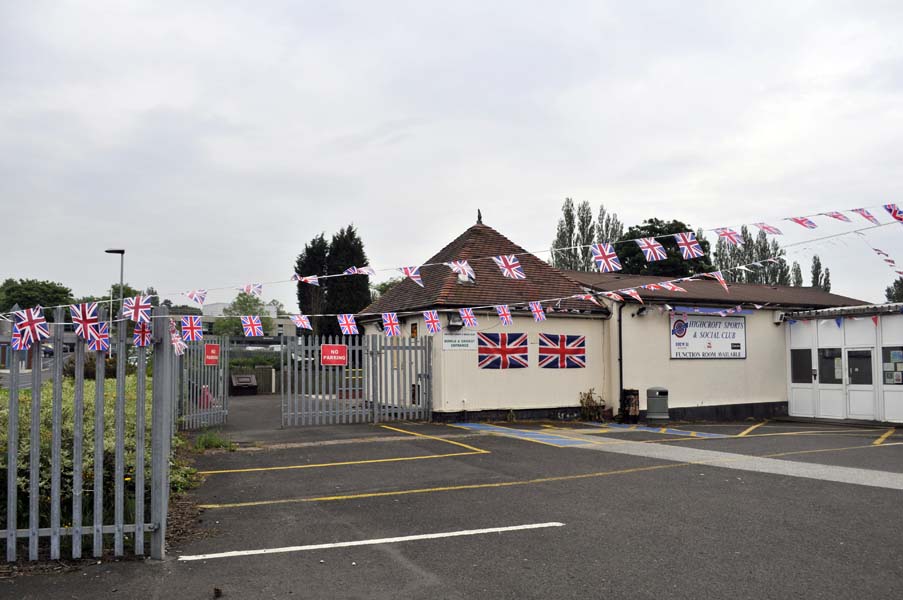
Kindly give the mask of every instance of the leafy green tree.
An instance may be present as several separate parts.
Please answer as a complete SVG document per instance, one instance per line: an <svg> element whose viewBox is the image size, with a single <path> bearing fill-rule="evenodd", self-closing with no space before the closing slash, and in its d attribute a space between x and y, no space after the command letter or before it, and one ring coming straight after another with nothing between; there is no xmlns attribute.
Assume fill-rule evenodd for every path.
<svg viewBox="0 0 903 600"><path fill-rule="evenodd" d="M238 336L244 335L239 316L259 316L265 334L272 332L272 320L267 314L266 304L260 299L244 292L239 292L234 301L222 311L227 318L218 318L214 324L213 331L215 335Z"/></svg>
<svg viewBox="0 0 903 600"><path fill-rule="evenodd" d="M552 244L551 263L554 267L564 270L577 270L579 266L579 254L575 248L576 218L574 203L571 198L566 198L562 206L562 216L558 222L556 234Z"/></svg>
<svg viewBox="0 0 903 600"><path fill-rule="evenodd" d="M715 262L727 280L732 282L771 285L790 285L790 270L783 259L776 262L767 262L766 259L783 257L786 253L776 240L769 241L765 232L760 231L754 238L747 227L743 225L739 232L743 243L739 246L734 246L720 237L716 243L714 255ZM758 261L759 265L751 265L747 270L736 268L743 265L750 265Z"/></svg>
<svg viewBox="0 0 903 600"><path fill-rule="evenodd" d="M188 305L173 305L169 300L163 302L163 305L169 307L171 315L190 316L200 316L203 314L201 309L196 306Z"/></svg>
<svg viewBox="0 0 903 600"><path fill-rule="evenodd" d="M296 259L295 272L302 277L327 275L328 271L329 244L322 232L306 244L302 252ZM297 288L298 308L302 314L323 314L326 304L325 285L322 283L316 286L298 281ZM316 335L320 333L325 325L325 318L311 318L312 333Z"/></svg>
<svg viewBox="0 0 903 600"><path fill-rule="evenodd" d="M885 291L887 302L903 302L903 276L895 280L892 285L887 287Z"/></svg>
<svg viewBox="0 0 903 600"><path fill-rule="evenodd" d="M803 284L803 277L800 265L797 261L794 261L791 268L791 285L795 287L801 287Z"/></svg>
<svg viewBox="0 0 903 600"><path fill-rule="evenodd" d="M818 255L813 255L811 269L811 283L812 287L817 287L829 293L831 287L830 278L830 273L828 269L824 268Z"/></svg>
<svg viewBox="0 0 903 600"><path fill-rule="evenodd" d="M644 221L642 225L630 227L624 234L624 239L630 240L642 238L655 237L666 249L667 259L647 263L638 245L634 242L621 243L616 248L625 274L650 275L675 278L688 276L715 270L708 258L709 242L696 236L705 255L701 258L684 260L673 234L693 231L687 224L674 220L668 222L653 218Z"/></svg>
<svg viewBox="0 0 903 600"><path fill-rule="evenodd" d="M600 205L596 226L596 240L598 244L603 242L612 243L619 241L624 238L624 225L619 219L616 213L609 213L604 205Z"/></svg>
<svg viewBox="0 0 903 600"><path fill-rule="evenodd" d="M45 280L27 279L17 279L8 278L0 286L0 312L8 312L13 306L18 305L20 309L33 308L37 306L48 307L57 306L71 303L73 301L71 289L60 283ZM48 310L47 318L52 318L52 313Z"/></svg>
<svg viewBox="0 0 903 600"><path fill-rule="evenodd" d="M585 271L591 271L593 264L590 246L595 242L595 225L591 207L588 201L583 201L578 205L576 215L577 219L574 239L573 241L575 246L580 246L577 250L578 258L578 270Z"/></svg>
<svg viewBox="0 0 903 600"><path fill-rule="evenodd" d="M404 280L404 277L394 277L385 281L374 284L371 287L371 296L374 301L387 292L390 288Z"/></svg>
<svg viewBox="0 0 903 600"><path fill-rule="evenodd" d="M327 278L320 283L325 286L326 298L326 313L331 314L356 313L368 305L371 301L369 275L352 275L350 276ZM353 225L349 225L334 234L330 243L327 259L327 274L340 274L353 265L358 267L367 265L367 259L364 249L363 243ZM340 331L337 320L333 317L324 319L322 334L339 335Z"/></svg>

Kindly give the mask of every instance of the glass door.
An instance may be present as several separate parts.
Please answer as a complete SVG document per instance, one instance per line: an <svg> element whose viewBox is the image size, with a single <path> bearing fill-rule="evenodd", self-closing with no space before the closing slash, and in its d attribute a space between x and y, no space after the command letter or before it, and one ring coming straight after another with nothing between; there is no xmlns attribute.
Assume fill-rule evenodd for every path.
<svg viewBox="0 0 903 600"><path fill-rule="evenodd" d="M846 349L846 356L848 383L847 381L847 417L853 419L876 419L875 405L876 399L873 362L873 348L861 348L859 349Z"/></svg>

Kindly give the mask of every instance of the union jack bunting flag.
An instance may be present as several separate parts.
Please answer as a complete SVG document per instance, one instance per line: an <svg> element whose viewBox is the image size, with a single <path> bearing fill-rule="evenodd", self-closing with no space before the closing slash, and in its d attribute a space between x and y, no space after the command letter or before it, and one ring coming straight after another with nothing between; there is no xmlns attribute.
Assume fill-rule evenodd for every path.
<svg viewBox="0 0 903 600"><path fill-rule="evenodd" d="M600 305L594 294L578 294L571 297L580 300L591 302L597 305Z"/></svg>
<svg viewBox="0 0 903 600"><path fill-rule="evenodd" d="M640 238L642 239L635 240L643 253L646 261L649 262L653 262L667 258L666 252L663 246L654 238Z"/></svg>
<svg viewBox="0 0 903 600"><path fill-rule="evenodd" d="M247 294L258 298L262 296L262 283L251 283L243 286L239 289L243 292Z"/></svg>
<svg viewBox="0 0 903 600"><path fill-rule="evenodd" d="M694 233L692 232L685 232L681 233L673 234L681 251L683 259L687 260L695 258L703 257L704 253Z"/></svg>
<svg viewBox="0 0 903 600"><path fill-rule="evenodd" d="M424 311L423 314L424 319L427 329L430 334L436 334L441 332L441 323L439 319L438 312L434 309L429 311Z"/></svg>
<svg viewBox="0 0 903 600"><path fill-rule="evenodd" d="M21 310L14 313L15 319L15 327L20 332L23 342L30 346L34 343L39 342L50 337L49 329L41 307L39 306L34 308Z"/></svg>
<svg viewBox="0 0 903 600"><path fill-rule="evenodd" d="M201 289L197 289L186 292L185 294L190 300L194 302L200 306L203 306L206 300L207 290Z"/></svg>
<svg viewBox="0 0 903 600"><path fill-rule="evenodd" d="M542 306L541 302L535 301L529 303L529 307L534 317L534 321L538 322L545 321L546 317L545 312Z"/></svg>
<svg viewBox="0 0 903 600"><path fill-rule="evenodd" d="M142 296L140 295L133 298L124 298L123 304L122 315L137 323L150 323L150 314L152 307L149 296Z"/></svg>
<svg viewBox="0 0 903 600"><path fill-rule="evenodd" d="M147 323L140 323L135 326L133 336L134 345L137 347L146 347L151 344L152 336L150 325Z"/></svg>
<svg viewBox="0 0 903 600"><path fill-rule="evenodd" d="M342 274L349 275L375 275L375 270L368 266L358 267L353 266L344 270Z"/></svg>
<svg viewBox="0 0 903 600"><path fill-rule="evenodd" d="M612 244L608 243L593 244L590 248L594 263L600 272L609 272L620 271L622 268L620 261L614 249Z"/></svg>
<svg viewBox="0 0 903 600"><path fill-rule="evenodd" d="M302 314L298 314L294 315L291 315L291 319L297 328L312 330L312 326L308 317Z"/></svg>
<svg viewBox="0 0 903 600"><path fill-rule="evenodd" d="M768 234L777 235L782 235L781 230L776 227L769 225L765 223L753 223L756 227Z"/></svg>
<svg viewBox="0 0 903 600"><path fill-rule="evenodd" d="M619 302L623 302L624 300L622 296L614 292L602 292L602 295L612 300Z"/></svg>
<svg viewBox="0 0 903 600"><path fill-rule="evenodd" d="M88 342L88 350L95 352L108 352L110 348L109 326L107 322L103 322L90 326L93 331L91 333L91 337Z"/></svg>
<svg viewBox="0 0 903 600"><path fill-rule="evenodd" d="M464 276L471 281L475 281L475 273L473 269L466 260L457 260L444 263L447 266L456 274Z"/></svg>
<svg viewBox="0 0 903 600"><path fill-rule="evenodd" d="M638 292L632 288L620 290L619 291L629 296L644 305L644 303Z"/></svg>
<svg viewBox="0 0 903 600"><path fill-rule="evenodd" d="M876 217L868 210L864 208L859 208L857 209L852 209L852 213L853 212L858 214L870 222L876 225L880 224Z"/></svg>
<svg viewBox="0 0 903 600"><path fill-rule="evenodd" d="M540 368L566 369L573 368L586 368L586 336L574 335L565 335L545 334L539 333L538 363Z"/></svg>
<svg viewBox="0 0 903 600"><path fill-rule="evenodd" d="M798 224L808 229L814 229L818 227L812 220L807 217L803 216L804 217L794 217L787 219Z"/></svg>
<svg viewBox="0 0 903 600"><path fill-rule="evenodd" d="M482 369L515 369L528 367L528 352L527 335L523 333L478 333L478 366Z"/></svg>
<svg viewBox="0 0 903 600"><path fill-rule="evenodd" d="M673 283L669 282L660 282L661 287L668 291L675 292L682 292L686 294L687 290Z"/></svg>
<svg viewBox="0 0 903 600"><path fill-rule="evenodd" d="M298 281L302 283L308 284L310 285L319 286L318 276L314 275L310 276L299 277Z"/></svg>
<svg viewBox="0 0 903 600"><path fill-rule="evenodd" d="M69 306L72 321L75 326L75 334L84 340L90 340L91 326L98 323L97 306L97 302L91 302Z"/></svg>
<svg viewBox="0 0 903 600"><path fill-rule="evenodd" d="M13 327L10 343L12 350L17 351L21 351L26 350L31 347L31 342L29 340L25 339L21 332L14 326Z"/></svg>
<svg viewBox="0 0 903 600"><path fill-rule="evenodd" d="M639 286L643 289L644 289L651 291L655 291L664 289L660 285L656 284L645 284L647 285Z"/></svg>
<svg viewBox="0 0 903 600"><path fill-rule="evenodd" d="M353 314L341 314L336 316L343 335L355 335L359 333Z"/></svg>
<svg viewBox="0 0 903 600"><path fill-rule="evenodd" d="M170 339L174 352L178 356L182 356L187 349L187 345L176 331L176 327L174 321L170 318Z"/></svg>
<svg viewBox="0 0 903 600"><path fill-rule="evenodd" d="M421 287L425 287L424 286L421 275L418 267L402 267L400 270L405 276Z"/></svg>
<svg viewBox="0 0 903 600"><path fill-rule="evenodd" d="M513 323L512 316L508 305L496 305L495 309L499 317L500 321L503 326L508 326Z"/></svg>
<svg viewBox="0 0 903 600"><path fill-rule="evenodd" d="M840 221L850 223L851 219L842 213L835 211L830 212L822 213L822 215L830 217Z"/></svg>
<svg viewBox="0 0 903 600"><path fill-rule="evenodd" d="M503 276L511 279L522 280L526 279L524 271L518 259L515 255L503 255L501 256L492 257L492 259L499 268Z"/></svg>
<svg viewBox="0 0 903 600"><path fill-rule="evenodd" d="M382 318L383 328L386 336L391 337L400 336L400 324L398 318L397 313L383 313Z"/></svg>
<svg viewBox="0 0 903 600"><path fill-rule="evenodd" d="M240 319L242 324L243 332L246 337L263 337L263 329L260 317L258 316L242 316Z"/></svg>
<svg viewBox="0 0 903 600"><path fill-rule="evenodd" d="M459 314L465 327L472 328L478 327L477 319L474 314L472 308L459 308Z"/></svg>
<svg viewBox="0 0 903 600"><path fill-rule="evenodd" d="M187 342L194 342L201 341L203 337L203 330L200 316L183 316L181 319L181 331L183 340Z"/></svg>
<svg viewBox="0 0 903 600"><path fill-rule="evenodd" d="M739 233L730 228L716 228L715 231L721 239L723 239L732 246L739 246L743 244L743 238Z"/></svg>
<svg viewBox="0 0 903 600"><path fill-rule="evenodd" d="M716 271L712 272L703 274L703 276L711 278L717 280L724 289L725 291L729 293L729 290L725 280L721 271Z"/></svg>
<svg viewBox="0 0 903 600"><path fill-rule="evenodd" d="M883 206L885 209L893 219L899 222L903 222L903 211L895 204L888 204Z"/></svg>

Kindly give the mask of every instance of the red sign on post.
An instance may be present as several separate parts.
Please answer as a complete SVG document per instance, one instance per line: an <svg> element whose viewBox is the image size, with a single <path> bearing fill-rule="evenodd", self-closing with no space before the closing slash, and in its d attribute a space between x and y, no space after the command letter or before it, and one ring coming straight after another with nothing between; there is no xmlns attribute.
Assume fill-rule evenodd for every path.
<svg viewBox="0 0 903 600"><path fill-rule="evenodd" d="M220 344L207 344L205 344L204 361L204 366L218 366L220 354Z"/></svg>
<svg viewBox="0 0 903 600"><path fill-rule="evenodd" d="M322 344L320 353L322 366L347 366L348 361L347 352L347 345L341 344Z"/></svg>

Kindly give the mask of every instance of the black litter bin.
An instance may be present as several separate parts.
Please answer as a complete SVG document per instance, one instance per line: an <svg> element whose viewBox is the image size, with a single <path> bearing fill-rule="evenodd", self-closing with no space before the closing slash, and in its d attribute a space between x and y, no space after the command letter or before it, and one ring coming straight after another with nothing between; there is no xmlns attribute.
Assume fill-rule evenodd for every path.
<svg viewBox="0 0 903 600"><path fill-rule="evenodd" d="M622 423L638 423L639 413L639 390L635 389L622 389L621 396L620 416Z"/></svg>

